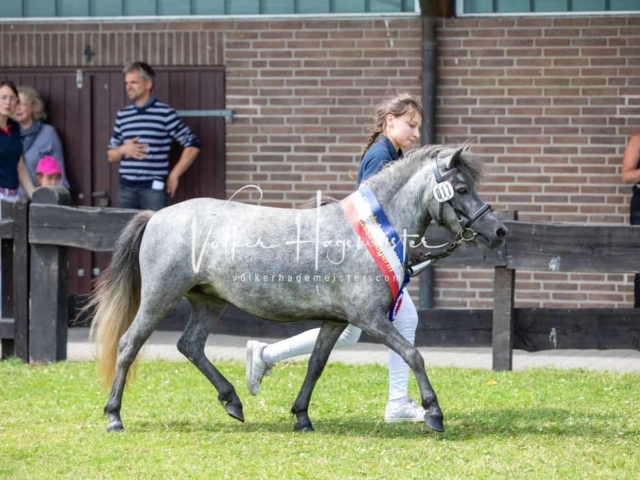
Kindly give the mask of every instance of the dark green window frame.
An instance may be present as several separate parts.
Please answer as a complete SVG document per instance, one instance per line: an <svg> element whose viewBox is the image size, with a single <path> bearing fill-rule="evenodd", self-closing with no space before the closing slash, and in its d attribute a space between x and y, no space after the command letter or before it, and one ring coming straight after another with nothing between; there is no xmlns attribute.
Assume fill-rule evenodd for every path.
<svg viewBox="0 0 640 480"><path fill-rule="evenodd" d="M483 14L495 15L508 14L541 14L574 13L579 14L608 12L612 13L619 12L640 11L640 0L457 0L457 16Z"/></svg>
<svg viewBox="0 0 640 480"><path fill-rule="evenodd" d="M415 0L0 0L0 18L59 17L115 17L142 16L154 17L208 15L275 15L322 14L411 13L415 11Z"/></svg>

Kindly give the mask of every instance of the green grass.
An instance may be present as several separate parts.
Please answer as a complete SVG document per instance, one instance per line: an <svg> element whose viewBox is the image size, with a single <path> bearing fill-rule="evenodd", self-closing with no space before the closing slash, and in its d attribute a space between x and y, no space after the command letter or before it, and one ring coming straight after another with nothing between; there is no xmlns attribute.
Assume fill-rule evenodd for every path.
<svg viewBox="0 0 640 480"><path fill-rule="evenodd" d="M126 432L106 433L102 409L107 397L96 380L93 363L62 363L46 366L27 366L12 360L0 363L0 478L276 478L366 478L529 478L533 479L640 478L640 374L621 374L547 369L504 373L454 368L433 368L429 372L445 415L445 434L434 434L421 424L383 424L382 420L386 396L386 367L328 365L312 399L311 416L316 432L311 434L295 434L289 409L305 374L304 364L282 364L265 380L260 397L250 397L244 385L244 364L224 362L217 365L236 387L244 403L245 425L228 417L205 378L190 364L158 361L141 363L136 382L125 392L122 414Z"/></svg>

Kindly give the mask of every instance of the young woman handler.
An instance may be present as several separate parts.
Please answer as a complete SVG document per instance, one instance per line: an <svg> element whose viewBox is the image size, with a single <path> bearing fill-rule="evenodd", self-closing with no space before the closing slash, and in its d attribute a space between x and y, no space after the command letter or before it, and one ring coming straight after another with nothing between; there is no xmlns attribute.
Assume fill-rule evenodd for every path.
<svg viewBox="0 0 640 480"><path fill-rule="evenodd" d="M423 114L420 102L409 94L401 94L386 100L375 110L375 122L358 169L357 187L379 171L386 165L402 158L404 149L408 149L419 140L419 133ZM273 344L251 341L247 342L247 354L246 375L248 389L252 395L257 395L262 379L269 374L275 363L294 357L312 352L320 329L314 329ZM424 420L425 410L408 396L408 388L410 369L398 354L389 350L389 397L384 416L386 422L419 422ZM413 344L418 321L418 315L412 300L405 288L400 306L394 317L393 323L402 336ZM362 331L356 327L349 325L336 343L335 348L351 346L357 342Z"/></svg>

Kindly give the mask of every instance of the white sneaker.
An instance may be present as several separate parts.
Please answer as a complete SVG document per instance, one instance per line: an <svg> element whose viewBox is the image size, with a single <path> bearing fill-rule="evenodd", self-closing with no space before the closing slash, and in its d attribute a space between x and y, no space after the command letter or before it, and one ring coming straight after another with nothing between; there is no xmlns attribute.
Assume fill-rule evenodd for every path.
<svg viewBox="0 0 640 480"><path fill-rule="evenodd" d="M389 402L386 407L384 421L388 423L405 422L419 422L424 421L426 412L422 407L418 405L416 401L407 397L404 401L398 402Z"/></svg>
<svg viewBox="0 0 640 480"><path fill-rule="evenodd" d="M247 342L246 363L246 375L247 387L251 395L256 396L259 392L260 384L264 376L268 376L273 368L274 364L267 363L262 358L262 351L268 344L251 340Z"/></svg>

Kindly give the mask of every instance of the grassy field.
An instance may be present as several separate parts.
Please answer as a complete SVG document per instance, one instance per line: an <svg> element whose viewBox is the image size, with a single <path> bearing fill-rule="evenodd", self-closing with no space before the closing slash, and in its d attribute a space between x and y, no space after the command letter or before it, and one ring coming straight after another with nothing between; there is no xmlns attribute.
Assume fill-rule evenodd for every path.
<svg viewBox="0 0 640 480"><path fill-rule="evenodd" d="M63 363L35 367L9 361L0 363L0 478L263 478L267 479L320 478L529 478L533 479L640 478L640 375L550 370L501 373L455 368L432 369L429 374L444 410L446 433L433 434L420 424L385 424L381 421L386 399L386 367L329 365L313 396L311 417L317 432L310 434L294 434L289 409L305 373L304 364L280 364L265 381L260 397L250 397L244 385L244 364L224 363L218 365L236 387L244 403L245 425L229 418L217 401L214 389L190 364L157 361L141 363L136 382L125 393L122 415L125 433L106 433L102 409L107 397L96 380L93 363Z"/></svg>

